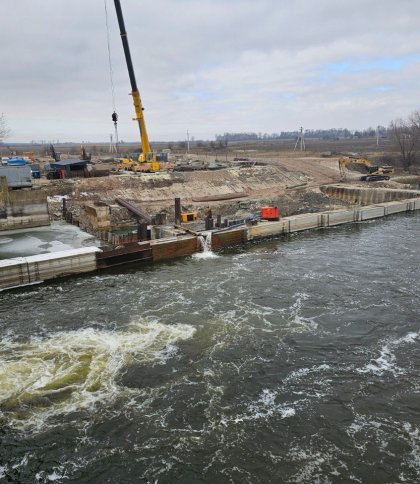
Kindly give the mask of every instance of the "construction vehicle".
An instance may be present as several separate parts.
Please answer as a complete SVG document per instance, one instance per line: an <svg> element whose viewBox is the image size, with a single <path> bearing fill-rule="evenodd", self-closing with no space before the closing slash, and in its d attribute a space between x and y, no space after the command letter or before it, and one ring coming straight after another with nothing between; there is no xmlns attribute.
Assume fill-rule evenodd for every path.
<svg viewBox="0 0 420 484"><path fill-rule="evenodd" d="M61 153L56 151L53 145L51 143L49 148L51 156L55 162L57 162L61 160Z"/></svg>
<svg viewBox="0 0 420 484"><path fill-rule="evenodd" d="M363 158L342 157L338 160L339 162L339 166L341 177L340 181L345 181L346 179L347 169L348 165L355 164L360 165L364 167L368 173L360 177L360 180L369 182L385 180L389 180L390 176L388 175L394 174L394 167L387 165L381 166L375 165L367 159Z"/></svg>
<svg viewBox="0 0 420 484"><path fill-rule="evenodd" d="M126 162L125 158L116 168L128 169L132 171L147 171L152 172L159 171L161 167L159 161L168 161L162 159L152 151L148 138L142 104L139 91L137 85L132 62L121 6L120 0L114 0L115 7L118 20L121 38L127 66L132 90L131 93L133 100L136 118L132 119L138 122L140 132L141 152L136 160Z"/></svg>
<svg viewBox="0 0 420 484"><path fill-rule="evenodd" d="M24 159L28 159L31 162L35 162L36 160L35 156L33 152L23 152L22 156Z"/></svg>
<svg viewBox="0 0 420 484"><path fill-rule="evenodd" d="M88 153L85 148L83 144L81 144L80 147L80 160L87 161L91 161L91 153Z"/></svg>

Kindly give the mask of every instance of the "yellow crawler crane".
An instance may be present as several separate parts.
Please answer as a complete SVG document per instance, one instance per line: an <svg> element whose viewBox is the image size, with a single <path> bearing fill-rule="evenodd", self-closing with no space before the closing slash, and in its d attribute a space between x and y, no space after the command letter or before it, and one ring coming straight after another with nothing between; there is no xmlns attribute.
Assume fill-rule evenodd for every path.
<svg viewBox="0 0 420 484"><path fill-rule="evenodd" d="M394 174L394 167L387 165L381 166L375 165L367 159L363 158L342 157L338 160L341 177L341 182L346 180L347 169L348 165L353 164L363 165L368 173L360 177L360 180L369 182L374 181L387 180L391 179L389 175Z"/></svg>
<svg viewBox="0 0 420 484"><path fill-rule="evenodd" d="M131 93L135 110L135 119L138 123L140 132L141 148L141 152L137 160L135 160L130 163L125 162L122 166L127 166L129 163L131 171L148 171L154 172L160 170L160 164L156 155L152 150L148 138L142 104L139 91L137 85L132 62L131 57L120 1L121 0L114 0L115 7L118 20L123 47L125 56L132 90Z"/></svg>

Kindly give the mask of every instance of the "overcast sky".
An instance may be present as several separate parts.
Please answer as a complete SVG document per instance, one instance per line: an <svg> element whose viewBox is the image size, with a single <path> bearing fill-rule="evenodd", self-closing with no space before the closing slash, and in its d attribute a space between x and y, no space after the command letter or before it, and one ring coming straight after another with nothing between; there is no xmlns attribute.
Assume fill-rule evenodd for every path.
<svg viewBox="0 0 420 484"><path fill-rule="evenodd" d="M338 128L360 129L388 124L393 119L406 116L420 107L420 0L414 0L172 0L121 0L137 82L145 109L145 117L150 140L185 140L187 130L196 139L214 139L215 134L246 131L274 133L299 129ZM0 114L4 113L11 131L10 141L52 140L73 141L107 141L113 130L111 115L113 108L108 58L106 22L104 0L0 0ZM120 38L113 0L107 0L112 62L120 139L127 141L138 139L128 75Z"/></svg>

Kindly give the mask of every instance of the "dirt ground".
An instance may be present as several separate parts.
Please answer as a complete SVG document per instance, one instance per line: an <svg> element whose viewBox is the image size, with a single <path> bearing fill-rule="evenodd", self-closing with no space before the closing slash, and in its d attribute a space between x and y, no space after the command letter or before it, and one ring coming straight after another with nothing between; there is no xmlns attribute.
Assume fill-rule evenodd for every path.
<svg viewBox="0 0 420 484"><path fill-rule="evenodd" d="M278 206L283 216L306 212L314 212L343 206L343 202L326 197L318 188L322 185L339 182L338 157L307 156L295 153L284 155L269 152L253 156L252 160L262 163L253 166L241 167L233 161L233 156L225 158L230 167L219 170L205 171L167 172L135 174L128 172L118 173L114 172L109 177L97 178L80 178L39 182L50 198L50 211L53 217L60 217L62 205L61 196L66 196L68 209L79 219L85 219L84 204L88 202L104 202L111 206L114 223L130 223L135 221L126 209L120 207L115 203L116 198L122 198L132 203L151 216L162 211L166 212L169 223L174 220L174 198L180 197L184 211L197 211L202 218L207 210L211 209L214 217L219 214L224 218L232 219L245 217L257 211L263 206ZM349 183L359 183L360 173L349 173L348 179ZM102 162L97 164L101 169L113 167ZM383 186L383 181L375 184Z"/></svg>

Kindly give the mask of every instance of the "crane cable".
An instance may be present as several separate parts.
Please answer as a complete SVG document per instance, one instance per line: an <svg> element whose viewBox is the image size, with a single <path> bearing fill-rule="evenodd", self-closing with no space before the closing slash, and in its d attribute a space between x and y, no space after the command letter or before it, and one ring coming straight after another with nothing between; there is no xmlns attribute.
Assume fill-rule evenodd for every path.
<svg viewBox="0 0 420 484"><path fill-rule="evenodd" d="M104 0L105 15L107 35L107 44L108 52L109 70L110 76L111 92L113 109L112 118L114 125L115 130L116 146L118 145L118 127L117 129L118 116L116 112L115 93L114 83L113 78L113 72L111 52L110 41L110 37L108 17L107 0Z"/></svg>

